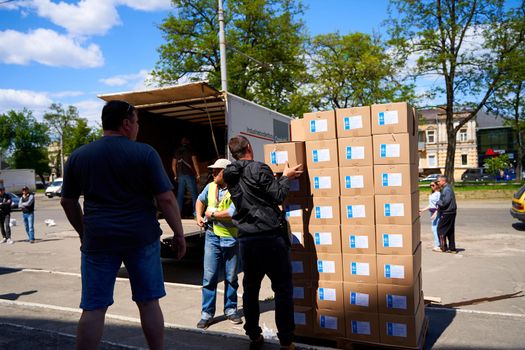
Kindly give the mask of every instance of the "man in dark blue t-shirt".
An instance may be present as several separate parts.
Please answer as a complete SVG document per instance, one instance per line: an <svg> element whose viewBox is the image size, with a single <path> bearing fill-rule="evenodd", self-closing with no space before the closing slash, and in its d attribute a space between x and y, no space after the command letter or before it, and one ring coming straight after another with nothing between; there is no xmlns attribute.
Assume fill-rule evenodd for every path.
<svg viewBox="0 0 525 350"><path fill-rule="evenodd" d="M172 246L177 248L177 258L183 258L186 248L180 215L170 181L155 150L148 145L135 142L138 131L138 119L137 110L125 101L110 101L104 107L102 113L103 138L75 150L69 158L65 168L61 203L68 219L79 235L81 242L82 297L80 306L83 310L77 330L77 348L97 348L102 336L106 310L113 302L113 289L120 266L123 262L128 272L132 291L132 297L139 309L144 333L150 349L162 349L164 340L164 319L158 300L165 295L162 267L160 259L160 241L161 229L156 217L155 199L167 222L175 234ZM79 202L80 195L84 196L83 211Z"/></svg>

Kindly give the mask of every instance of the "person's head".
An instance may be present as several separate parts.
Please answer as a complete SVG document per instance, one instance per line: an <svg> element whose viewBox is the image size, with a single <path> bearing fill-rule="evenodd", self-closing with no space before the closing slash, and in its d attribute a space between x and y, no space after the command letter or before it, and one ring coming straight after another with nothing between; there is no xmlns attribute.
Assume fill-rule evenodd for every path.
<svg viewBox="0 0 525 350"><path fill-rule="evenodd" d="M213 164L207 167L212 170L213 177L213 181L219 186L223 187L225 184L223 177L224 170L231 162L227 159L221 158L216 160L214 164Z"/></svg>
<svg viewBox="0 0 525 350"><path fill-rule="evenodd" d="M0 195L3 195L5 191L5 188L3 184L0 184Z"/></svg>
<svg viewBox="0 0 525 350"><path fill-rule="evenodd" d="M439 181L432 181L430 184L431 192L435 192L440 190L440 186L438 182Z"/></svg>
<svg viewBox="0 0 525 350"><path fill-rule="evenodd" d="M448 182L448 177L445 175L439 175L437 181L437 182L441 188L445 186Z"/></svg>
<svg viewBox="0 0 525 350"><path fill-rule="evenodd" d="M136 108L132 105L125 101L117 100L113 100L106 103L106 104L103 108L101 117L102 121L102 126L104 131L111 131L118 132L132 140L136 140L138 132L138 116Z"/></svg>
<svg viewBox="0 0 525 350"><path fill-rule="evenodd" d="M190 144L190 139L188 137L184 136L183 138L182 136L181 142L180 140L181 145L185 146Z"/></svg>
<svg viewBox="0 0 525 350"><path fill-rule="evenodd" d="M22 192L24 195L29 193L29 188L26 186L25 185L22 189Z"/></svg>
<svg viewBox="0 0 525 350"><path fill-rule="evenodd" d="M238 160L247 157L253 157L253 153L250 142L245 136L238 135L231 138L228 143L229 149L234 159Z"/></svg>

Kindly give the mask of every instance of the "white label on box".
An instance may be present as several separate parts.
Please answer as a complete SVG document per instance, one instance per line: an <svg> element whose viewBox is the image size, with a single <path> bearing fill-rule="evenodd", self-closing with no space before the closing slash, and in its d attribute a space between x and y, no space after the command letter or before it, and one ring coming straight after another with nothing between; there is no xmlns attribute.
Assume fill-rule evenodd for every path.
<svg viewBox="0 0 525 350"><path fill-rule="evenodd" d="M350 235L350 248L360 248L365 249L369 248L368 241L368 236L360 236Z"/></svg>
<svg viewBox="0 0 525 350"><path fill-rule="evenodd" d="M369 263L352 262L351 265L351 274L353 275L370 276L370 270Z"/></svg>
<svg viewBox="0 0 525 350"><path fill-rule="evenodd" d="M315 232L314 235L314 240L316 245L332 245L332 233L330 232Z"/></svg>
<svg viewBox="0 0 525 350"><path fill-rule="evenodd" d="M292 261L292 273L304 273L303 261Z"/></svg>
<svg viewBox="0 0 525 350"><path fill-rule="evenodd" d="M361 175L356 175L352 176L345 176L345 187L346 189L355 188L364 188L364 177Z"/></svg>
<svg viewBox="0 0 525 350"><path fill-rule="evenodd" d="M316 150L312 150L312 158L314 163L329 161L330 161L330 149L314 149Z"/></svg>
<svg viewBox="0 0 525 350"><path fill-rule="evenodd" d="M362 117L361 115L356 115L358 116L344 117L344 130L350 130L363 128Z"/></svg>
<svg viewBox="0 0 525 350"><path fill-rule="evenodd" d="M407 308L407 297L405 296L393 295L387 294L386 296L387 308L394 309L401 309L406 310Z"/></svg>
<svg viewBox="0 0 525 350"><path fill-rule="evenodd" d="M350 205L348 206L347 207L347 218L362 218L366 217L366 214L365 205Z"/></svg>
<svg viewBox="0 0 525 350"><path fill-rule="evenodd" d="M306 313L294 312L294 320L296 325L306 325Z"/></svg>
<svg viewBox="0 0 525 350"><path fill-rule="evenodd" d="M322 315L320 317L320 326L321 328L337 330L337 317Z"/></svg>
<svg viewBox="0 0 525 350"><path fill-rule="evenodd" d="M385 204L384 205L384 216L387 217L401 217L405 216L404 211L404 204L402 203L387 203Z"/></svg>
<svg viewBox="0 0 525 350"><path fill-rule="evenodd" d="M378 117L378 124L381 126L387 125L398 124L399 122L398 112L399 111L396 110L392 111L385 111L379 112Z"/></svg>
<svg viewBox="0 0 525 350"><path fill-rule="evenodd" d="M305 292L304 291L304 287L298 287L294 286L293 289L293 299L304 299Z"/></svg>
<svg viewBox="0 0 525 350"><path fill-rule="evenodd" d="M403 246L403 235L399 234L383 234L383 247L388 248L402 248Z"/></svg>
<svg viewBox="0 0 525 350"><path fill-rule="evenodd" d="M382 186L385 187L398 187L402 186L402 174L400 173L382 173L381 180L382 178Z"/></svg>
<svg viewBox="0 0 525 350"><path fill-rule="evenodd" d="M402 265L395 265L385 264L384 267L384 277L387 278L395 278L404 279L405 277L404 270L404 266Z"/></svg>
<svg viewBox="0 0 525 350"><path fill-rule="evenodd" d="M365 147L363 146L356 146L350 147L352 146L347 146L346 149L346 159L348 160L361 159L365 159Z"/></svg>
<svg viewBox="0 0 525 350"><path fill-rule="evenodd" d="M336 289L330 288L319 288L318 290L319 300L330 301L337 301L336 293Z"/></svg>
<svg viewBox="0 0 525 350"><path fill-rule="evenodd" d="M370 322L366 321L357 321L353 320L351 321L352 327L352 333L355 334L371 335L371 329Z"/></svg>
<svg viewBox="0 0 525 350"><path fill-rule="evenodd" d="M383 158L399 158L400 156L400 144L381 144L380 147L380 157Z"/></svg>
<svg viewBox="0 0 525 350"><path fill-rule="evenodd" d="M288 161L288 152L286 151L273 151L275 152L271 152L270 159L271 157L271 164L283 164Z"/></svg>
<svg viewBox="0 0 525 350"><path fill-rule="evenodd" d="M302 232L298 231L300 232L291 232L292 236L292 244L297 245L297 244L302 245L303 243L303 236Z"/></svg>
<svg viewBox="0 0 525 350"><path fill-rule="evenodd" d="M364 293L352 292L351 291L350 300L351 305L356 305L366 307L370 306L369 305L369 295Z"/></svg>
<svg viewBox="0 0 525 350"><path fill-rule="evenodd" d="M286 213L286 217L302 217L302 210L301 205L297 204L293 204L289 205L286 205L286 209L285 207Z"/></svg>
<svg viewBox="0 0 525 350"><path fill-rule="evenodd" d="M405 324L399 323L387 322L387 335L390 336L403 337L407 338L407 325Z"/></svg>
<svg viewBox="0 0 525 350"><path fill-rule="evenodd" d="M315 218L318 219L329 219L333 218L333 211L331 206L316 206L315 209Z"/></svg>
<svg viewBox="0 0 525 350"><path fill-rule="evenodd" d="M314 176L314 188L317 189L330 189L332 188L331 183L331 177L329 176Z"/></svg>
<svg viewBox="0 0 525 350"><path fill-rule="evenodd" d="M326 261L318 260L317 264L318 272L323 273L335 273L335 262L333 261Z"/></svg>
<svg viewBox="0 0 525 350"><path fill-rule="evenodd" d="M310 123L310 132L314 133L319 132L326 132L328 129L328 121L325 119L321 119L317 120L311 120Z"/></svg>
<svg viewBox="0 0 525 350"><path fill-rule="evenodd" d="M297 179L291 179L293 180L289 181L290 186L290 190L291 192L295 192L300 191L300 181Z"/></svg>

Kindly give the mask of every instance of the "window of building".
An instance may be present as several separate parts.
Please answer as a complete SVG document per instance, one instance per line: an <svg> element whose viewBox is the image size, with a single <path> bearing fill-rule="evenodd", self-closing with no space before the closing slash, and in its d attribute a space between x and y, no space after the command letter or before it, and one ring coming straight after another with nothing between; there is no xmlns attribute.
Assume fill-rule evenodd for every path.
<svg viewBox="0 0 525 350"><path fill-rule="evenodd" d="M434 154L429 154L427 157L427 161L428 167L437 167L437 162L436 155Z"/></svg>
<svg viewBox="0 0 525 350"><path fill-rule="evenodd" d="M467 140L467 129L460 129L459 134L459 141L462 142L466 142Z"/></svg>
<svg viewBox="0 0 525 350"><path fill-rule="evenodd" d="M462 166L464 166L468 165L468 155L466 154L462 154L461 157L461 162Z"/></svg>
<svg viewBox="0 0 525 350"><path fill-rule="evenodd" d="M436 142L435 137L435 131L433 130L427 130L427 142L430 144L432 144Z"/></svg>

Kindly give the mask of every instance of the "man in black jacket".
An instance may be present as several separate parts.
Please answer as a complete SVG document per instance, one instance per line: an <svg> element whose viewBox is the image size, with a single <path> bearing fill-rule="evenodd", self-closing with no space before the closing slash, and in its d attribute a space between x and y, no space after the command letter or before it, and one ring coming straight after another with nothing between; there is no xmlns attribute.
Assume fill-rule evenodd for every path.
<svg viewBox="0 0 525 350"><path fill-rule="evenodd" d="M440 242L441 251L456 254L457 252L455 244L455 222L457 207L454 192L448 182L448 178L444 175L440 175L438 178L438 182L441 188L441 193L439 201L437 202L440 218L437 229ZM448 240L448 248L447 245L447 238Z"/></svg>
<svg viewBox="0 0 525 350"><path fill-rule="evenodd" d="M275 316L281 348L294 349L292 341L294 328L293 293L290 251L290 244L284 216L279 206L283 202L289 191L289 180L301 176L300 165L290 168L286 165L282 177L277 180L268 165L253 160L253 150L248 140L242 136L236 136L229 140L229 149L235 161L224 170L224 177L237 211L233 216L233 222L238 228L238 235L242 263L244 271L243 286L243 308L246 322L244 328L251 340L250 349L261 347L264 341L259 323L259 293L262 280L266 274L270 279L275 296Z"/></svg>

